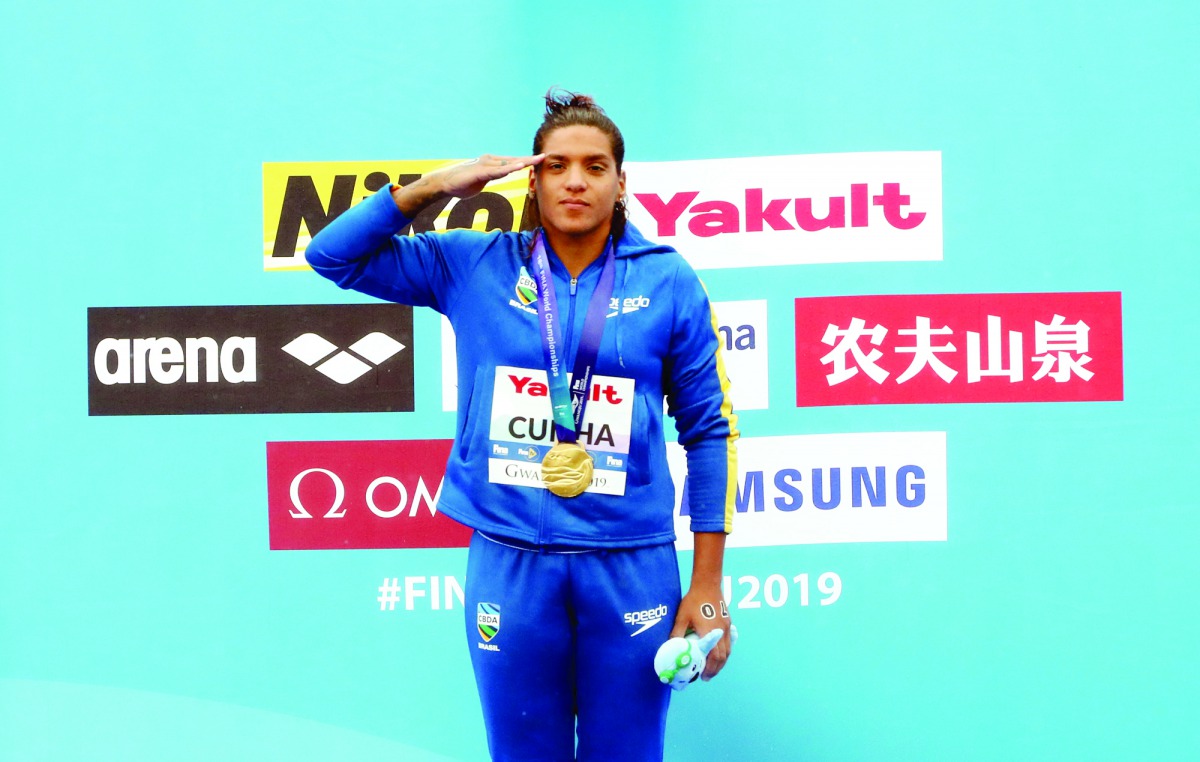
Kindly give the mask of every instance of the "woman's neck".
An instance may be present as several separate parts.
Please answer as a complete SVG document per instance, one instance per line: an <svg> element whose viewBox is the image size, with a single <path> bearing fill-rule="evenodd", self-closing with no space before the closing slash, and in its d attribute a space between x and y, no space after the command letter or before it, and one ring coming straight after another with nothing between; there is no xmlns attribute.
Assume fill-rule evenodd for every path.
<svg viewBox="0 0 1200 762"><path fill-rule="evenodd" d="M575 236L544 228L547 241L554 252L573 278L577 278L589 265L603 254L610 231L602 227L588 233Z"/></svg>

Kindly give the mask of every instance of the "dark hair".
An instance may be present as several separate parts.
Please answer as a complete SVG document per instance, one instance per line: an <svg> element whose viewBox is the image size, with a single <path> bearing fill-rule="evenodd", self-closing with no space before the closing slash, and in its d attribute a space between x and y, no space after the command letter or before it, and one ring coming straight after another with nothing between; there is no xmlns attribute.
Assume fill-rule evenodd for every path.
<svg viewBox="0 0 1200 762"><path fill-rule="evenodd" d="M534 137L532 153L536 155L542 152L545 141L549 134L558 128L578 125L595 127L609 138L618 173L622 171L625 149L623 137L618 127L591 96L572 92L558 87L551 87L545 95L545 116ZM520 223L519 230L533 230L541 225L540 214L536 199L527 197ZM614 241L618 240L623 232L625 223L625 199L619 199L615 206L612 225L612 233Z"/></svg>

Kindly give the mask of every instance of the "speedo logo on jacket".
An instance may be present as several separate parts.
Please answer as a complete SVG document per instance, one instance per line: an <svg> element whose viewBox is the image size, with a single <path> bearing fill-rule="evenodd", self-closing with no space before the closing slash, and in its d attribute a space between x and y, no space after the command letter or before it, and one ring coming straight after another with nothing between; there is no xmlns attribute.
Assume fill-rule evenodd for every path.
<svg viewBox="0 0 1200 762"><path fill-rule="evenodd" d="M658 624L668 613L668 609L665 604L661 604L655 608L644 610L624 613L624 623L635 626L641 625L639 629L631 633L630 637L635 636L645 631Z"/></svg>
<svg viewBox="0 0 1200 762"><path fill-rule="evenodd" d="M631 313L650 306L651 302L650 297L640 296L628 297L622 300L617 297L611 298L609 305L610 312L606 315L607 319L616 316L618 313L625 314Z"/></svg>

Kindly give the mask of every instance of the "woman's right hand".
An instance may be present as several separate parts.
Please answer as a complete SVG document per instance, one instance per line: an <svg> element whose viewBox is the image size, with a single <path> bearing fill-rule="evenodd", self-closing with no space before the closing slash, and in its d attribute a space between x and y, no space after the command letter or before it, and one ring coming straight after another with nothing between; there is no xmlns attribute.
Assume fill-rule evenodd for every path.
<svg viewBox="0 0 1200 762"><path fill-rule="evenodd" d="M488 182L504 177L516 171L538 164L545 158L545 154L521 157L498 156L486 154L476 159L442 168L426 174L408 185L392 187L392 197L400 211L410 219L414 218L420 211L440 197L451 197L464 198L481 192Z"/></svg>
<svg viewBox="0 0 1200 762"><path fill-rule="evenodd" d="M504 177L511 173L539 163L545 158L544 154L520 157L500 156L485 154L476 159L440 169L425 175L429 180L438 182L440 191L447 195L460 198L471 196L480 192L488 182Z"/></svg>

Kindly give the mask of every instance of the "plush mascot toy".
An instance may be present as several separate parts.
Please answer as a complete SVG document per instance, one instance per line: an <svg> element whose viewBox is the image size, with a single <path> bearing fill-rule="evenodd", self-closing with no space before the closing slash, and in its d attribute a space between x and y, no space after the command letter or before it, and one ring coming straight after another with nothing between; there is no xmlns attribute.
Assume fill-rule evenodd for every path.
<svg viewBox="0 0 1200 762"><path fill-rule="evenodd" d="M698 678L704 670L707 656L724 635L724 631L719 628L711 631L702 638L692 632L688 632L685 637L674 637L662 644L655 655L654 668L661 682L668 685L674 690L682 690ZM735 643L737 639L737 627L731 624L731 642Z"/></svg>

